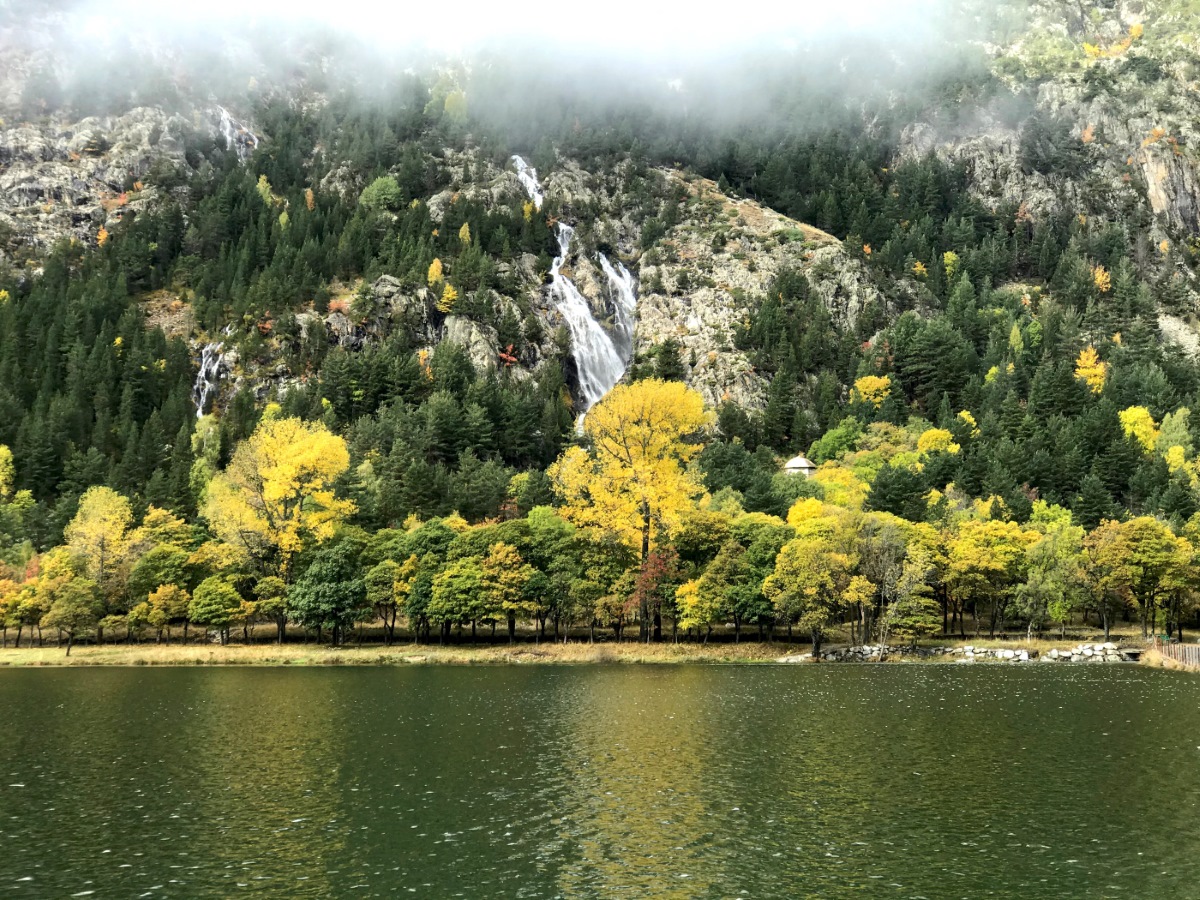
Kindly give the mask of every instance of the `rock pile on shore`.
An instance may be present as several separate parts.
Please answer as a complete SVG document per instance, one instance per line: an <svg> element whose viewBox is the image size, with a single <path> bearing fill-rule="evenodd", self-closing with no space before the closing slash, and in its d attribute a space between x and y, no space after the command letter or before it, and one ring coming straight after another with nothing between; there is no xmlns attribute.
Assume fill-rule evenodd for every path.
<svg viewBox="0 0 1200 900"><path fill-rule="evenodd" d="M992 662L1028 662L1035 659L1044 662L1069 662L1090 663L1135 661L1140 651L1120 648L1113 642L1098 643L1082 643L1067 649L1053 649L1043 654L1029 648L1010 648L980 647L969 645L958 647L924 647L867 645L828 649L820 653L820 659L828 661L875 662L903 657L918 658L948 657L957 662L987 661ZM809 654L797 654L783 657L778 662L799 662L811 659Z"/></svg>
<svg viewBox="0 0 1200 900"><path fill-rule="evenodd" d="M1066 650L1051 649L1042 657L1042 661L1093 662L1111 662L1136 660L1137 656L1111 642L1104 643L1082 643Z"/></svg>

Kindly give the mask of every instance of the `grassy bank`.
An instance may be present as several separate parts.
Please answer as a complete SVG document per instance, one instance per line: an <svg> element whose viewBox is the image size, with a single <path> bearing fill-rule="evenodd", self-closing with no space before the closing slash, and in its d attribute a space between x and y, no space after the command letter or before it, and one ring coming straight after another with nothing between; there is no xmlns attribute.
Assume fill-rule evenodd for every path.
<svg viewBox="0 0 1200 900"><path fill-rule="evenodd" d="M1140 660L1141 664L1157 668L1196 673L1200 672L1200 667L1181 662L1165 655L1156 649L1150 648L1144 652Z"/></svg>
<svg viewBox="0 0 1200 900"><path fill-rule="evenodd" d="M807 645L747 642L736 644L648 644L631 641L588 644L584 642L532 644L428 645L401 644L390 647L375 645L333 647L313 644L211 645L150 644L76 645L68 658L63 649L52 646L0 650L0 667L75 666L184 666L207 665L259 666L380 665L446 664L451 665L747 663L771 662L786 654L807 652Z"/></svg>
<svg viewBox="0 0 1200 900"><path fill-rule="evenodd" d="M773 662L785 656L807 656L810 644L798 642L716 641L706 644L692 642L648 644L632 641L617 642L609 640L592 643L575 639L568 644L522 640L515 644L493 643L432 645L399 643L389 647L374 643L352 644L339 647L297 641L280 645L273 643L232 643L226 646L203 643L127 643L75 645L69 658L62 647L53 645L0 649L0 668L54 666L187 666L208 665L259 666L384 665L661 664L697 663L724 664ZM930 647L970 646L1035 651L1040 655L1075 644L1078 640L966 640L926 641ZM1142 658L1149 664L1172 668L1187 668L1151 651ZM894 657L889 662L933 663L954 661L960 657L942 656L919 659ZM1139 645L1141 640L1128 635L1113 636L1113 640L1129 645ZM845 642L831 642L829 648Z"/></svg>

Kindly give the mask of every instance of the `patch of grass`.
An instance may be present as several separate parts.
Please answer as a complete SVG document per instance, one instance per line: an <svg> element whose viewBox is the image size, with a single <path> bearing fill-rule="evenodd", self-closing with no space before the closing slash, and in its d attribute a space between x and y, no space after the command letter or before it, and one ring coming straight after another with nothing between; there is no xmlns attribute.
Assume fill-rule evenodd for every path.
<svg viewBox="0 0 1200 900"><path fill-rule="evenodd" d="M635 641L590 643L575 641L564 644L555 642L506 644L396 645L388 648L377 644L334 647L309 644L259 645L230 644L226 646L163 644L76 645L68 658L64 649L53 646L0 649L0 666L192 666L215 665L256 666L369 666L445 664L452 665L732 663L768 662L798 650L798 645L783 643L675 643L646 644Z"/></svg>

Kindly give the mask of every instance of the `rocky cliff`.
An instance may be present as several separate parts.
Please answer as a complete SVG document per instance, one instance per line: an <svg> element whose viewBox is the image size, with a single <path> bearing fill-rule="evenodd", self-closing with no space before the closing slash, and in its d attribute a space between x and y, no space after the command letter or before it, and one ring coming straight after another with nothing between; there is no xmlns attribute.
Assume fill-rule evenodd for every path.
<svg viewBox="0 0 1200 900"><path fill-rule="evenodd" d="M998 89L990 101L950 124L932 117L913 123L903 134L901 155L911 157L932 153L963 165L970 178L970 189L988 204L1018 207L1031 221L1064 215L1123 225L1140 271L1151 282L1169 281L1186 299L1172 311L1194 322L1200 299L1196 251L1200 225L1200 49L1193 31L1194 14L1185 4L1165 0L1154 2L1103 3L1073 12L1058 4L1035 2L1028 5L1022 27L988 48Z"/></svg>

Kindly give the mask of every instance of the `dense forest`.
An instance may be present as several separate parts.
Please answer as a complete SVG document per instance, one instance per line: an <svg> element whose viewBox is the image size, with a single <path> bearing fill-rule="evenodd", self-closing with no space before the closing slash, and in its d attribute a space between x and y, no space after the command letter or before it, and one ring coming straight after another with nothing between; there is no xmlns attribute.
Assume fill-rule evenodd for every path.
<svg viewBox="0 0 1200 900"><path fill-rule="evenodd" d="M820 124L787 116L758 132L636 108L549 107L531 99L524 137L471 110L455 85L408 75L371 100L338 95L310 107L264 97L254 118L265 139L247 159L222 140L190 135L183 169L165 166L129 183L120 203L154 187L161 201L100 232L93 247L66 241L47 255L38 274L0 270L0 624L7 633L129 639L209 632L223 639L271 624L282 641L289 623L338 643L355 629L378 639L454 640L500 624L511 638L636 633L645 640L804 634L816 648L831 630L855 640L916 640L939 633L1026 632L1137 622L1143 634L1194 622L1200 525L1196 360L1159 336L1158 312L1187 313L1188 236L1145 246L1149 223L1082 208L1045 218L1019 203L988 205L969 189L966 167L936 156L900 157L905 110L882 104L871 123L839 114ZM576 427L575 372L567 330L549 336L511 262L530 253L544 273L556 251L553 222L579 214L551 194L540 211L522 197L430 201L527 148L543 173L570 159L593 171L620 172L624 210L640 234L635 254L655 251L687 202L660 172L678 168L836 236L885 298L844 327L831 316L804 271L780 271L762 296L749 297L735 343L770 382L763 408L703 405L669 341L631 364L625 380ZM462 316L496 330L503 364L484 371L456 344L430 346L402 322L353 350L331 341L319 316L335 309L357 323L376 315L370 286L383 275L428 300L427 318ZM196 409L196 344L146 324L147 300L166 295L188 309L198 332L233 343L246 373L281 363L296 379L266 387L247 376L212 409ZM1086 171L1094 148L1053 118L1033 115L1019 151L1029 171L1066 178ZM933 101L951 108L995 89L985 72L941 82ZM782 472L783 461L803 452L817 468L810 477ZM343 171L358 173L361 191L330 187Z"/></svg>

